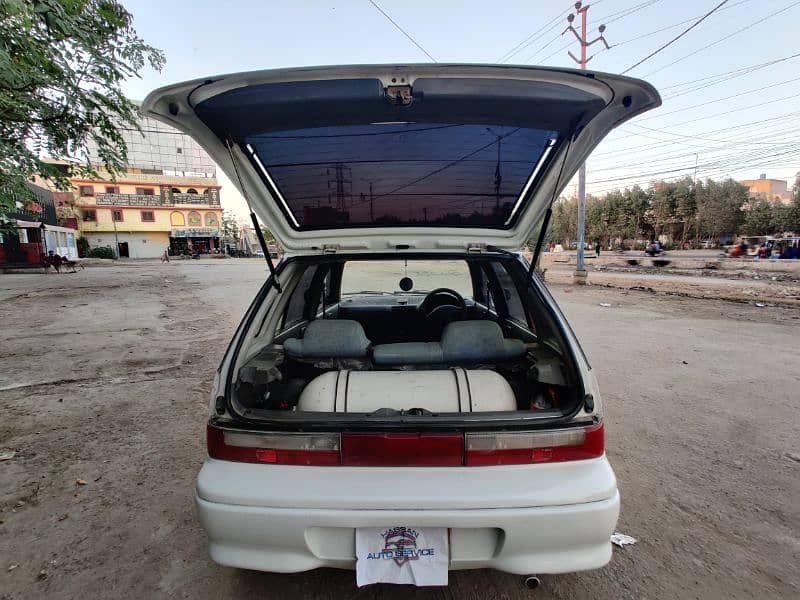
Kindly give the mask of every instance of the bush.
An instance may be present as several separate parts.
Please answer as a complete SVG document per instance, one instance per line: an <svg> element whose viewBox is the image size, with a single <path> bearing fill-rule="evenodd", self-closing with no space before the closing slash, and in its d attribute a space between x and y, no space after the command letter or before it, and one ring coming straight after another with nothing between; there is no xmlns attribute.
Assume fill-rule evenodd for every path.
<svg viewBox="0 0 800 600"><path fill-rule="evenodd" d="M112 259L116 258L114 253L111 247L107 246L101 246L99 247L92 248L87 252L86 256L90 258L97 258Z"/></svg>

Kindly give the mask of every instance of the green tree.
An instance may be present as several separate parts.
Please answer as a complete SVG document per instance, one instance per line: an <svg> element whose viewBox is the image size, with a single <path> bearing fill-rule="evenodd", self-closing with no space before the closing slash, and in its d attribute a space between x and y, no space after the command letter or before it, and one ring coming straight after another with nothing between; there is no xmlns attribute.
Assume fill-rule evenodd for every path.
<svg viewBox="0 0 800 600"><path fill-rule="evenodd" d="M695 222L697 208L695 184L691 177L687 177L675 183L676 193L675 221L680 224L680 231L681 245L686 243L692 232L692 227Z"/></svg>
<svg viewBox="0 0 800 600"><path fill-rule="evenodd" d="M790 231L796 234L800 234L800 177L795 187L794 197L792 202L789 206L786 214L784 231Z"/></svg>
<svg viewBox="0 0 800 600"><path fill-rule="evenodd" d="M52 182L58 189L69 189L69 175L91 176L95 174L89 162L88 148L94 145L104 168L113 174L119 173L126 161L127 149L120 130L137 126L137 106L123 95L121 85L125 79L136 76L147 65L160 71L164 63L163 53L144 42L132 27L132 16L115 0L0 0L0 218L14 206L13 197L31 198L25 183L37 175ZM64 173L41 159L45 156L73 161L72 173Z"/></svg>
<svg viewBox="0 0 800 600"><path fill-rule="evenodd" d="M662 181L653 185L653 193L649 211L647 215L648 219L654 230L655 236L659 236L663 234L672 235L673 233L670 226L675 220L675 212L677 204L677 195L675 187L667 182Z"/></svg>
<svg viewBox="0 0 800 600"><path fill-rule="evenodd" d="M240 235L240 229L237 221L232 212L226 210L223 213L221 221L221 243L227 245L238 246Z"/></svg>
<svg viewBox="0 0 800 600"><path fill-rule="evenodd" d="M728 179L722 182L717 182L709 179L704 182L698 182L696 195L697 207L697 213L696 218L698 231L702 237L710 237L717 241L725 235L733 235L738 231L743 219L742 205L748 200L748 189L732 179Z"/></svg>
<svg viewBox="0 0 800 600"><path fill-rule="evenodd" d="M752 200L749 204L749 208L745 211L744 218L741 228L743 234L757 236L771 234L775 225L775 211L772 203L766 200Z"/></svg>
<svg viewBox="0 0 800 600"><path fill-rule="evenodd" d="M560 243L566 245L577 237L577 199L560 197L555 203L552 208L553 212L546 239L547 243L551 242Z"/></svg>
<svg viewBox="0 0 800 600"><path fill-rule="evenodd" d="M627 222L622 230L622 238L634 241L641 236L650 237L650 233L645 217L652 198L652 192L641 188L635 185L633 188L625 190L625 215L627 215ZM621 215L621 219L626 218Z"/></svg>

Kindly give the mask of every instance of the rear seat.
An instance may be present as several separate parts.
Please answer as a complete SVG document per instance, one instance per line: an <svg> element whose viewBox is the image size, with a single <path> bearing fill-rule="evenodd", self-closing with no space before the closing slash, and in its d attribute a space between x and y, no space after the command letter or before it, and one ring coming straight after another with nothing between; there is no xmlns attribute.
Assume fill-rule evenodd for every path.
<svg viewBox="0 0 800 600"><path fill-rule="evenodd" d="M521 340L504 338L502 331L496 322L485 320L452 322L445 327L440 343L434 342L422 342L383 344L375 346L373 350L373 360L376 365L395 366L406 364L435 364L446 363L471 364L512 360L525 354L526 346Z"/></svg>
<svg viewBox="0 0 800 600"><path fill-rule="evenodd" d="M356 321L341 319L317 319L309 323L302 339L290 338L284 341L284 350L290 356L297 358L363 358L367 356L370 345L370 341L366 336L361 324Z"/></svg>

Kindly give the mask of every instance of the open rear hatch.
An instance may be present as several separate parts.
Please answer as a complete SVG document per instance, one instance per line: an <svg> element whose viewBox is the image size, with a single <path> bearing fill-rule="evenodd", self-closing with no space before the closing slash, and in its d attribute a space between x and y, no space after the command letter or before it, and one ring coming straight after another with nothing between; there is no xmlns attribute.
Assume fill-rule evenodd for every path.
<svg viewBox="0 0 800 600"><path fill-rule="evenodd" d="M617 125L661 103L656 90L647 83L620 76L563 69L470 65L428 64L304 68L224 75L162 88L147 96L142 111L193 136L224 170L286 251L287 257L278 267L281 285L263 288L234 340L208 431L209 455L227 460L306 465L486 465L565 461L602 456L602 425L589 393L593 381L576 356L577 347L543 289L533 284L525 265L507 251L522 248L569 179L603 137ZM472 293L469 306L459 294L461 316L448 324L439 339L388 340L379 345L365 335L352 307L375 304L368 290L345 297L341 292L342 270L347 262L427 259L468 262ZM417 314L409 299L392 295L395 304L386 308L386 323ZM514 323L507 306L516 297L523 316ZM296 296L301 308L296 324L286 319Z"/></svg>
<svg viewBox="0 0 800 600"><path fill-rule="evenodd" d="M322 253L328 246L351 252L376 252L397 250L458 251L480 244L515 250L527 241L554 198L602 138L617 125L660 104L658 93L648 83L621 76L564 69L505 66L429 64L320 67L264 71L219 76L165 87L148 95L142 111L194 137L231 178L288 254Z"/></svg>

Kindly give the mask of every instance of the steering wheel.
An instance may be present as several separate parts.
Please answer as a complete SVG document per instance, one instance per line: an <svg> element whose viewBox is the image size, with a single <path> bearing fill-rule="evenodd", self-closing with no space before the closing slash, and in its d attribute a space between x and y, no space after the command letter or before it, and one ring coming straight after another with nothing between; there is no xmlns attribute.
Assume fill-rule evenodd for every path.
<svg viewBox="0 0 800 600"><path fill-rule="evenodd" d="M465 319L467 314L467 306L463 297L455 290L448 288L437 288L428 293L418 308L425 319L431 338L437 340L441 337L442 331L447 324L453 321Z"/></svg>

